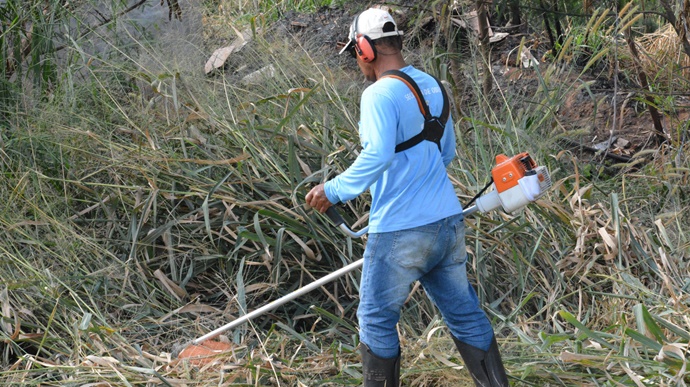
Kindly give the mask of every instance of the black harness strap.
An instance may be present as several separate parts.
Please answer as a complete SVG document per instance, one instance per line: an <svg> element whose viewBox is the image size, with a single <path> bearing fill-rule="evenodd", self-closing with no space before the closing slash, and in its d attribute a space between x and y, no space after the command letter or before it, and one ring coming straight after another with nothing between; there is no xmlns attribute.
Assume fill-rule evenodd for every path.
<svg viewBox="0 0 690 387"><path fill-rule="evenodd" d="M404 151L416 145L425 140L433 142L438 146L439 151L441 151L441 146L440 142L449 116L449 104L447 95L444 87L440 81L434 77L440 88L443 98L443 109L440 117L432 116L429 109L417 84L410 76L403 72L398 70L390 70L383 73L381 78L388 77L398 79L405 83L413 93L417 101L421 113L423 114L425 121L423 130L419 133L411 138L397 145L394 152L398 153Z"/></svg>

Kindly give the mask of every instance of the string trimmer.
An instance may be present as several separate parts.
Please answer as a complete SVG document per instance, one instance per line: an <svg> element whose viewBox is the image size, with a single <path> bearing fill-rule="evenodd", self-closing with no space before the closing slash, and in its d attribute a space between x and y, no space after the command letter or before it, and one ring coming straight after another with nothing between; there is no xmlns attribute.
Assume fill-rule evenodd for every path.
<svg viewBox="0 0 690 387"><path fill-rule="evenodd" d="M470 201L470 205L476 198L476 204L470 206L463 211L464 217L476 212L485 213L500 208L509 213L520 209L542 196L552 185L548 170L543 166L538 166L527 152L510 157L501 154L496 157L496 164L491 172L492 181L474 198ZM360 259L295 291L269 303L245 315L190 342L187 346L200 344L299 297L336 279L362 266L364 259ZM332 205L326 213L335 226L339 228L346 235L356 238L360 237L368 231L368 226L357 232L352 231ZM480 195L489 187L494 188L485 195ZM182 352L179 357L184 357Z"/></svg>

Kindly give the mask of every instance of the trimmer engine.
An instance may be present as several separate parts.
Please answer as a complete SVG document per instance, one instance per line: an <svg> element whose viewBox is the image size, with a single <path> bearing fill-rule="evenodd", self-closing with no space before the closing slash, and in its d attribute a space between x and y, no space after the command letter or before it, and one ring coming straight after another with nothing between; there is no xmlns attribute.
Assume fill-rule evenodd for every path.
<svg viewBox="0 0 690 387"><path fill-rule="evenodd" d="M509 158L502 154L496 156L496 165L492 170L493 190L477 199L476 204L479 211L485 213L501 207L507 212L513 212L538 199L552 186L551 178L546 167L538 166L528 153L524 152Z"/></svg>

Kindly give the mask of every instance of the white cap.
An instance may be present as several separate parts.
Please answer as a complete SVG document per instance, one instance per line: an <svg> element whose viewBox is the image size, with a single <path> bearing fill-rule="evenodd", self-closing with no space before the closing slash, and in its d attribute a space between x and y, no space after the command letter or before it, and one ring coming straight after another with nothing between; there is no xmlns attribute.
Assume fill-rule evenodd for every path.
<svg viewBox="0 0 690 387"><path fill-rule="evenodd" d="M349 40L345 47L338 53L341 54L352 47L355 43L356 39L358 35L366 35L372 40L373 40L385 37L403 35L403 32L398 30L397 25L389 12L382 9L374 8L369 8L356 16L350 27ZM384 25L389 22L392 23L395 27L393 31L384 32L383 29Z"/></svg>

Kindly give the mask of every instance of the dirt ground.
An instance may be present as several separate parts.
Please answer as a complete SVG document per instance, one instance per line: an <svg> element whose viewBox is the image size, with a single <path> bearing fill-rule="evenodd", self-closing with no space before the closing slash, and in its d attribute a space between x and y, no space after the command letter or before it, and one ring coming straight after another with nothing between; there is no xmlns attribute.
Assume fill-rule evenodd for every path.
<svg viewBox="0 0 690 387"><path fill-rule="evenodd" d="M625 161L640 150L657 147L657 132L647 105L643 103L643 93L633 69L617 68L611 63L605 62L581 75L581 68L571 62L564 65L573 67L560 73L558 77L563 77L562 85L573 85L567 92L557 113L559 123L565 131L576 133L562 145L578 151L587 159L600 150L606 150L607 157L615 162ZM273 28L271 34L277 36L288 34L299 40L307 50L333 53L327 56L326 65L359 72L353 60L337 53L346 40L349 26L355 14L372 4L362 1L346 2L343 8L323 8L312 14L293 12L286 13ZM516 67L514 57L523 35L532 49L532 54L540 62L539 71L545 72L549 64L546 54L550 47L548 40L537 31L517 33L513 31L506 39L492 44L493 71L497 83L493 86L511 95L532 95L539 85L539 75L533 70ZM431 45L438 27L434 18L420 16L414 2L403 3L395 6L393 12L400 29L406 31L406 47L413 45ZM690 101L688 97L678 96L674 107L661 114L665 131L683 126L690 116ZM495 32L502 32L500 27L492 26ZM586 83L588 87L577 87Z"/></svg>

